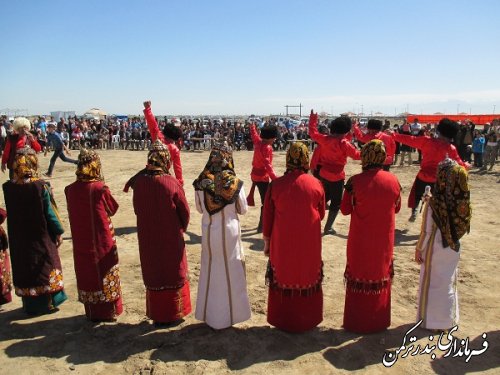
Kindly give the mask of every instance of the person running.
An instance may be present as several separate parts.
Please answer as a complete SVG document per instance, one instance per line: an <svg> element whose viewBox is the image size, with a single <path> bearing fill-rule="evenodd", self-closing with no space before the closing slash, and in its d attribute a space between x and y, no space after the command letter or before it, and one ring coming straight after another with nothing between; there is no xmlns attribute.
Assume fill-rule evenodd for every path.
<svg viewBox="0 0 500 375"><path fill-rule="evenodd" d="M66 157L65 152L68 156L72 156L71 155L70 151L63 141L60 133L56 132L56 124L50 123L47 127L47 145L52 145L54 152L50 160L48 171L44 175L49 178L53 176L52 175L55 163L58 157L65 162L74 164L76 165L79 161ZM44 155L45 157L47 154L47 150L46 148Z"/></svg>

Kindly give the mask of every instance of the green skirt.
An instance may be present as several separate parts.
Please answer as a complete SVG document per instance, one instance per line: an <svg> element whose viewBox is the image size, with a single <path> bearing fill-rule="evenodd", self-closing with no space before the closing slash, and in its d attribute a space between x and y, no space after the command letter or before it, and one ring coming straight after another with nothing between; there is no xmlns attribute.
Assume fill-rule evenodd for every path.
<svg viewBox="0 0 500 375"><path fill-rule="evenodd" d="M42 295L37 297L22 297L23 307L24 311L29 314L36 315L46 314L58 311L57 307L65 301L67 300L67 296L63 290L62 290L53 294Z"/></svg>

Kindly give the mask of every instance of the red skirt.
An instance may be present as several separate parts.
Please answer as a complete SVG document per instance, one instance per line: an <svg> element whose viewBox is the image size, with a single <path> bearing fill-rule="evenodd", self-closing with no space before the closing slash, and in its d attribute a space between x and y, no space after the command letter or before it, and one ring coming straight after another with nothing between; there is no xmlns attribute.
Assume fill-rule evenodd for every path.
<svg viewBox="0 0 500 375"><path fill-rule="evenodd" d="M390 326L391 314L391 289L390 285L386 288L381 290L380 294L368 294L346 290L343 328L348 331L356 333L373 333L382 331Z"/></svg>
<svg viewBox="0 0 500 375"><path fill-rule="evenodd" d="M84 303L85 313L88 319L92 321L107 321L112 320L123 312L122 298L121 297L117 300L112 302L99 303L95 304L91 303Z"/></svg>
<svg viewBox="0 0 500 375"><path fill-rule="evenodd" d="M269 288L267 320L269 324L284 331L298 333L310 330L316 327L323 319L323 297L322 288L309 295L285 295L282 290L275 288Z"/></svg>
<svg viewBox="0 0 500 375"><path fill-rule="evenodd" d="M147 317L158 323L168 323L173 322L182 318L191 312L192 308L191 306L189 282L186 281L183 287L175 290L161 290L157 291L153 290L146 290L146 313Z"/></svg>

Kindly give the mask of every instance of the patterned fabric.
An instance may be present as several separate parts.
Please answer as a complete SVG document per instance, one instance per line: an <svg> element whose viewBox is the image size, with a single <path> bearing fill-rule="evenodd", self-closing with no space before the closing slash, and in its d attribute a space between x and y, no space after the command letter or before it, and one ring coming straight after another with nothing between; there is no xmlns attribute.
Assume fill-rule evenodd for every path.
<svg viewBox="0 0 500 375"><path fill-rule="evenodd" d="M78 157L78 163L76 172L77 180L85 182L104 181L104 178L102 174L102 168L100 158L98 154L93 150L82 148Z"/></svg>
<svg viewBox="0 0 500 375"><path fill-rule="evenodd" d="M121 288L119 272L119 265L115 265L107 272L103 279L103 289L98 291L88 291L78 290L79 301L83 303L90 303L95 304L100 303L111 302L115 301L119 299L121 295Z"/></svg>
<svg viewBox="0 0 500 375"><path fill-rule="evenodd" d="M195 190L204 191L204 198L205 206L209 214L213 215L222 210L227 205L235 202L242 187L243 183L236 175L234 169L234 163L231 150L227 147L222 145L215 145L212 149L207 163L203 171L193 183Z"/></svg>
<svg viewBox="0 0 500 375"><path fill-rule="evenodd" d="M2 295L5 295L11 292L12 288L12 278L8 253L5 251L0 250L0 301Z"/></svg>
<svg viewBox="0 0 500 375"><path fill-rule="evenodd" d="M157 140L152 146L148 154L147 164L146 169L149 171L161 171L166 174L169 174L169 171L171 162L171 158L167 146L163 144L160 140Z"/></svg>
<svg viewBox="0 0 500 375"><path fill-rule="evenodd" d="M294 142L290 147L287 153L286 158L286 173L298 169L300 169L306 172L309 170L309 152L307 146L302 142Z"/></svg>
<svg viewBox="0 0 500 375"><path fill-rule="evenodd" d="M459 240L465 233L469 233L471 216L472 211L470 201L470 192L468 184L468 175L465 169L452 159L447 158L438 165L438 172L433 195L429 203L432 210L432 216L442 235L443 243L443 247L449 247L458 252L460 248Z"/></svg>
<svg viewBox="0 0 500 375"><path fill-rule="evenodd" d="M394 276L394 271L393 262L391 262L388 277L384 277L379 280L372 280L364 279L353 277L350 273L349 264L347 264L344 274L344 283L347 290L353 292L357 293L370 294L380 294L384 289L390 288L392 280Z"/></svg>
<svg viewBox="0 0 500 375"><path fill-rule="evenodd" d="M24 148L17 150L12 166L13 176L13 182L17 184L23 184L28 182L32 182L39 179L38 170L38 159L35 151L28 146L25 146Z"/></svg>
<svg viewBox="0 0 500 375"><path fill-rule="evenodd" d="M64 290L64 285L63 280L62 271L57 269L53 269L50 273L49 280L49 285L38 286L29 288L21 288L15 287L15 292L17 296L26 297L35 297L60 291Z"/></svg>
<svg viewBox="0 0 500 375"><path fill-rule="evenodd" d="M361 151L361 155L362 169L364 170L374 168L381 168L383 165L386 158L386 152L384 143L380 140L374 139L364 145Z"/></svg>

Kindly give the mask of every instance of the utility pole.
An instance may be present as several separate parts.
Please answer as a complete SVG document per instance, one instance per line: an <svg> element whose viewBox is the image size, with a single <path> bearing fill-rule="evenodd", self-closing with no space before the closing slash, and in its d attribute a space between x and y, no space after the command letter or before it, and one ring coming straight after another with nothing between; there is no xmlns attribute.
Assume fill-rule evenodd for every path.
<svg viewBox="0 0 500 375"><path fill-rule="evenodd" d="M299 105L285 105L286 111L286 116L288 117L289 112L288 109L291 108L299 108L299 113L300 117L302 117L301 113L302 105L300 102Z"/></svg>

